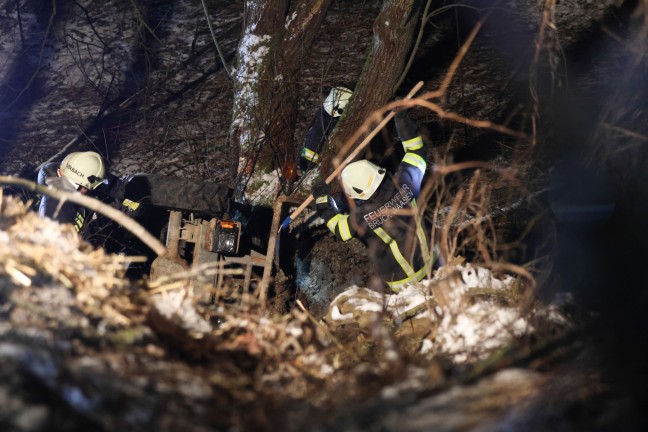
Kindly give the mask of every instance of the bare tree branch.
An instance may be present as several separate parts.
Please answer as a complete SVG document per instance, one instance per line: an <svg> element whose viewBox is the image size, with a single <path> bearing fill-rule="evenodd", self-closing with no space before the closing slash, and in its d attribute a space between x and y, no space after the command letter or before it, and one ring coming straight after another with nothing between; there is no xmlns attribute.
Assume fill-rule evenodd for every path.
<svg viewBox="0 0 648 432"><path fill-rule="evenodd" d="M201 0L205 15L212 38L222 63L227 75L230 80L232 79L231 73L216 38L208 13L207 7L204 0Z"/></svg>
<svg viewBox="0 0 648 432"><path fill-rule="evenodd" d="M47 27L41 43L37 66L25 87L21 89L12 102L7 105L6 110L8 111L14 104L18 102L23 93L27 91L40 71L43 59L44 53L45 44L50 33L57 10L56 7L56 0L52 0L52 12L49 18Z"/></svg>

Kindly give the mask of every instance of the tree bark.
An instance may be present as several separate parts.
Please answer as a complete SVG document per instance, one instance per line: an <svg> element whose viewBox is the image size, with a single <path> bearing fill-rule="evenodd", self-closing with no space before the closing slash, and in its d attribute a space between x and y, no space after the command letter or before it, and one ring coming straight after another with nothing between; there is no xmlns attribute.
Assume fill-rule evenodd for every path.
<svg viewBox="0 0 648 432"><path fill-rule="evenodd" d="M373 29L374 35L373 45L349 105L343 117L335 130L323 154L321 170L324 177L333 170L332 161L346 143L361 126L371 113L387 103L394 95L400 75L405 65L414 37L418 22L417 0L385 0L380 13L374 23ZM341 155L340 159L344 159L345 155Z"/></svg>
<svg viewBox="0 0 648 432"><path fill-rule="evenodd" d="M303 56L310 47L332 0L318 0L296 1L278 0L270 2L246 1L245 31L239 46L238 64L234 76L234 98L233 121L229 136L232 148L237 156L234 161L232 173L235 179L235 199L241 200L255 170L258 175L276 168L292 157L294 145L294 131L297 115L298 86Z"/></svg>

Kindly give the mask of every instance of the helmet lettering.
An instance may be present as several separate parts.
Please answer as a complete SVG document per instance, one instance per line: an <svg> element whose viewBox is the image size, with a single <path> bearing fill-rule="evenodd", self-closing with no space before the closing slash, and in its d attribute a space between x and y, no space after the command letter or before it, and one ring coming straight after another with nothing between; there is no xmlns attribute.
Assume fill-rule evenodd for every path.
<svg viewBox="0 0 648 432"><path fill-rule="evenodd" d="M76 169L71 165L68 163L65 168L66 169L70 171L76 175L82 178L84 178L85 177L83 173Z"/></svg>

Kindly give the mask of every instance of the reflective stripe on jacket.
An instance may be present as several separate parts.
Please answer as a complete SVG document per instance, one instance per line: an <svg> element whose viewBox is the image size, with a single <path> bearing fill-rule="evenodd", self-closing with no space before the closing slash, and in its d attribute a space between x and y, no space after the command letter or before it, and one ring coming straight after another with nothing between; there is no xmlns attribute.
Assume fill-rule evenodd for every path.
<svg viewBox="0 0 648 432"><path fill-rule="evenodd" d="M426 163L424 157L425 151L422 138L418 136L402 141L405 154L393 177L384 179L379 188L368 201L356 201L356 206L347 214L343 213L326 215L326 226L340 240L346 241L356 237L367 245L370 257L378 273L392 290L397 291L405 284L418 282L426 276L425 269L426 260L435 260L435 254L431 252L428 243L428 236L418 220L416 202L426 169Z"/></svg>

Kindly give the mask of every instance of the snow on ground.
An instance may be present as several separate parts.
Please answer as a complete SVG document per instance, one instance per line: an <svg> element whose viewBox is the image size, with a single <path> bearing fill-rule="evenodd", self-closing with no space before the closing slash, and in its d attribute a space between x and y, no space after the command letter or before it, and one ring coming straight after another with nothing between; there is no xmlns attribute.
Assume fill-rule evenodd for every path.
<svg viewBox="0 0 648 432"><path fill-rule="evenodd" d="M480 360L509 343L513 338L532 333L534 329L529 320L517 307L502 305L491 299L471 299L470 295L477 290L510 291L515 278L508 276L502 279L494 276L490 270L469 264L442 268L434 277L406 287L397 294L384 295L367 288L353 286L333 300L326 320L334 325L348 324L354 322L371 322L367 315L384 314L398 325L409 319L431 323L434 330L421 342L420 353L430 357L445 354L457 364L465 364ZM565 324L566 320L553 308L548 313L538 310L535 314L542 314L553 321Z"/></svg>
<svg viewBox="0 0 648 432"><path fill-rule="evenodd" d="M253 174L245 193L245 200L250 203L256 205L265 205L271 207L276 197L279 185L279 174L277 170L275 170L269 173L262 172L261 170L256 170Z"/></svg>

